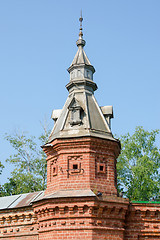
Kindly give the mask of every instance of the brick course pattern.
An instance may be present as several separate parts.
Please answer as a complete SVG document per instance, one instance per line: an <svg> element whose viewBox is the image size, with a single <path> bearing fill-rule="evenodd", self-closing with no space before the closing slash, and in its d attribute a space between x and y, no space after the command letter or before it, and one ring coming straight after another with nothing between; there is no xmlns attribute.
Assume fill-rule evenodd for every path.
<svg viewBox="0 0 160 240"><path fill-rule="evenodd" d="M30 240L30 239L34 240L38 240L38 229L37 216L34 214L32 206L28 208L17 209L5 210L4 210L0 212L0 239L6 239L13 240L11 239L18 240Z"/></svg>
<svg viewBox="0 0 160 240"><path fill-rule="evenodd" d="M49 147L43 148L47 155L47 170L48 174L47 181L47 188L45 194L48 195L54 192L59 190L74 189L91 189L95 193L99 191L104 193L107 195L117 195L116 180L116 159L119 154L120 150L119 143L107 140L96 138L86 137L77 139L57 139L52 142Z"/></svg>
<svg viewBox="0 0 160 240"><path fill-rule="evenodd" d="M129 207L128 212L126 216L126 223L125 240L136 240L134 239L143 240L156 240L160 239L160 204L152 203L131 203Z"/></svg>
<svg viewBox="0 0 160 240"><path fill-rule="evenodd" d="M129 240L156 240L160 239L160 204L148 203L129 203L127 199L116 197L111 197L111 196L104 199L84 198L77 201L76 197L70 200L64 199L60 201L58 199L54 199L45 200L35 203L33 207L28 208L5 210L0 212L0 239L17 240L36 240L65 239L86 239Z"/></svg>
<svg viewBox="0 0 160 240"><path fill-rule="evenodd" d="M103 240L156 240L160 239L160 204L150 203L129 203L128 199L117 197L117 185L116 160L120 151L120 147L119 142L91 137L83 137L74 139L56 139L43 149L47 155L47 187L44 197L34 202L30 206L11 209L5 209L0 211L0 239L15 240L49 240L57 239L94 240L98 239ZM96 194L92 196L66 197L52 197L53 193L66 190L83 190L90 190Z"/></svg>
<svg viewBox="0 0 160 240"><path fill-rule="evenodd" d="M122 240L124 235L125 216L128 208L128 201L121 198L114 197L110 197L103 199L96 198L92 197L90 198L76 198L64 199L60 201L58 200L48 199L41 202L35 203L34 208L35 213L38 217L39 227L39 233L40 239L116 239L114 240L120 239Z"/></svg>

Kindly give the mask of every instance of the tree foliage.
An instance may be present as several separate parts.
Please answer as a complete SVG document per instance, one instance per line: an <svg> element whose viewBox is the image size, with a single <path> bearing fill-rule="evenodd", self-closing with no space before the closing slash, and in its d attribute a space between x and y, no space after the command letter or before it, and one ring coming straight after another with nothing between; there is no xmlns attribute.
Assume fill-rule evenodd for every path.
<svg viewBox="0 0 160 240"><path fill-rule="evenodd" d="M11 173L11 177L10 177L8 182L1 186L1 196L31 192L35 191L44 190L46 185L47 172L46 159L45 153L43 151L39 146L42 145L47 141L48 137L48 131L45 129L44 133L37 139L33 136L29 136L25 133L16 132L12 135L6 135L6 139L11 145L15 149L15 154L11 155L6 161L14 165L14 169Z"/></svg>
<svg viewBox="0 0 160 240"><path fill-rule="evenodd" d="M144 200L159 199L160 181L160 152L155 143L156 137L160 130L154 130L150 132L143 129L143 127L136 127L135 132L133 135L128 134L121 136L120 141L121 139L122 150L117 162L118 187L120 191L124 192L126 197L127 197L131 200Z"/></svg>
<svg viewBox="0 0 160 240"><path fill-rule="evenodd" d="M4 167L4 166L0 161L0 174L1 174Z"/></svg>
<svg viewBox="0 0 160 240"><path fill-rule="evenodd" d="M159 132L158 130L146 131L141 127L137 127L133 135L127 134L120 137L122 148L121 153L117 161L117 167L118 185L119 191L124 192L124 195L131 200L148 200L155 199L160 200L159 194L160 188L160 151L155 143L156 137ZM9 181L1 186L0 192L0 196L3 196L44 190L46 186L47 171L46 167L46 155L40 147L42 145L48 140L48 132L45 127L44 132L37 140L34 136L29 136L25 133L17 133L10 135L6 135L6 139L15 150L15 154L9 157L6 161L14 165L14 169L11 173L11 177L8 179ZM4 165L0 164L0 175Z"/></svg>

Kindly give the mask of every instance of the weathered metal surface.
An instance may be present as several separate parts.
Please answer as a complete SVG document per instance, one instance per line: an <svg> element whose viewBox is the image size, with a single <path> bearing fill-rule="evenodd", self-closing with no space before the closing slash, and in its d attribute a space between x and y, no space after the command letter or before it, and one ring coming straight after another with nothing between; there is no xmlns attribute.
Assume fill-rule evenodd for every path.
<svg viewBox="0 0 160 240"><path fill-rule="evenodd" d="M84 48L79 48L74 58L70 67L74 65L82 64L91 65L91 64L84 50L82 49Z"/></svg>
<svg viewBox="0 0 160 240"><path fill-rule="evenodd" d="M40 194L41 196L42 192L32 192L34 193L30 193L21 195L21 197L16 201L18 202L13 203L12 207L16 208L21 207L28 206L32 204L32 200L33 202L35 198L36 199Z"/></svg>
<svg viewBox="0 0 160 240"><path fill-rule="evenodd" d="M56 109L58 110L53 110L51 117L55 122L56 122L56 121L59 117L61 113L62 109Z"/></svg>
<svg viewBox="0 0 160 240"><path fill-rule="evenodd" d="M62 138L75 137L88 136L99 137L112 140L115 141L115 140L112 135L110 127L110 119L113 115L112 110L113 112L112 107L107 108L105 112L105 116L104 116L102 111L97 102L93 94L90 92L84 89L80 90L73 90L73 93L69 95L63 108L60 115L57 120L52 131L48 142L50 142L56 138ZM82 111L81 112L81 122L80 124L70 125L71 121L75 121L76 123L76 119L72 119L71 113L69 110L70 103L74 100L72 99L76 99L81 107ZM107 114L107 110L108 110L108 115L106 115ZM75 111L77 111L76 108Z"/></svg>
<svg viewBox="0 0 160 240"><path fill-rule="evenodd" d="M94 67L91 64L83 48L85 46L85 42L83 39L83 35L80 30L79 38L77 42L78 50L75 56L71 65L68 69L68 71L70 74L70 80L66 87L69 92L69 95L64 106L62 110L53 110L52 117L55 122L55 124L49 138L48 143L52 142L54 139L59 138L81 137L90 136L107 139L114 141L118 141L112 137L110 119L113 118L113 110L112 106L107 106L100 108L94 96L94 92L97 88L96 84L93 80L93 75L95 71ZM75 103L78 103L78 107L77 107Z"/></svg>
<svg viewBox="0 0 160 240"><path fill-rule="evenodd" d="M101 107L100 107L104 116L110 116L110 118L111 118L115 117L113 115L113 106L103 106Z"/></svg>
<svg viewBox="0 0 160 240"><path fill-rule="evenodd" d="M85 189L87 190L66 190L58 191L50 195L46 196L45 196L39 199L55 198L59 198L74 197L93 197L97 196L89 189Z"/></svg>
<svg viewBox="0 0 160 240"><path fill-rule="evenodd" d="M41 192L37 192L22 194L9 196L3 197L0 198L0 210L5 209L10 209L15 208L26 207L32 205L32 202L36 199L38 199L43 196L44 192L42 190Z"/></svg>
<svg viewBox="0 0 160 240"><path fill-rule="evenodd" d="M14 195L12 196L1 197L0 200L0 209L4 209L9 208L9 206L17 200L18 200L18 198L22 195Z"/></svg>

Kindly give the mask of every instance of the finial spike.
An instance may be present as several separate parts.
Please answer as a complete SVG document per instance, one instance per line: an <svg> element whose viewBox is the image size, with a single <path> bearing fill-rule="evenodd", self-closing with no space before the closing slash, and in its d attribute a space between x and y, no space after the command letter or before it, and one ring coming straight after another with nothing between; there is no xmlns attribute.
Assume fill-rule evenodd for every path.
<svg viewBox="0 0 160 240"><path fill-rule="evenodd" d="M82 10L81 8L80 18L79 19L80 23L80 27L82 27L82 23L83 19L82 14Z"/></svg>
<svg viewBox="0 0 160 240"><path fill-rule="evenodd" d="M83 31L82 24L83 19L82 15L82 11L81 9L79 21L80 22L80 26L79 30L80 30L79 34L79 38L76 43L78 47L79 46L83 46L81 47L85 46L85 40L83 40L83 34L82 29Z"/></svg>
<svg viewBox="0 0 160 240"><path fill-rule="evenodd" d="M80 22L80 26L79 39L83 39L83 34L82 29L83 31L82 24L83 19L82 14L82 9L81 11L79 20Z"/></svg>

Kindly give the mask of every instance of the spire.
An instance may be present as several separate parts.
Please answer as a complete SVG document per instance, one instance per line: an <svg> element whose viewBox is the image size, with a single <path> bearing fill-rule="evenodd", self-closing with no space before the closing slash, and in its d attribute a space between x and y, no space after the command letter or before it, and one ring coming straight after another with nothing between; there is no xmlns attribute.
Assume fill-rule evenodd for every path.
<svg viewBox="0 0 160 240"><path fill-rule="evenodd" d="M55 122L55 124L50 136L49 141L50 142L57 138L67 138L89 136L98 137L107 139L114 140L111 132L110 125L110 119L113 118L113 112L112 107L109 106L100 108L94 96L94 92L97 88L96 84L93 80L93 75L95 71L94 67L91 64L83 48L86 42L83 40L82 23L83 20L82 13L79 19L80 23L80 27L79 38L77 41L78 50L71 65L68 69L68 71L70 74L70 80L66 87L69 92L69 95L64 106L62 110L53 110L52 117Z"/></svg>
<svg viewBox="0 0 160 240"><path fill-rule="evenodd" d="M84 47L86 42L85 41L84 39L83 41L83 34L82 29L83 31L82 24L83 19L82 14L82 9L81 11L81 15L79 19L80 23L80 29L78 30L80 30L79 34L79 38L76 43L78 45L76 46L80 46Z"/></svg>
<svg viewBox="0 0 160 240"><path fill-rule="evenodd" d="M82 10L81 13L79 20L80 24L79 33L79 38L76 42L78 49L78 50L72 62L72 63L68 69L68 71L70 74L70 79L71 81L81 79L87 79L93 81L93 75L95 71L94 67L91 64L83 48L84 47L86 43L84 39L83 38L83 34L82 29L83 31L82 24L83 19L82 14ZM97 88L96 86L95 90Z"/></svg>

